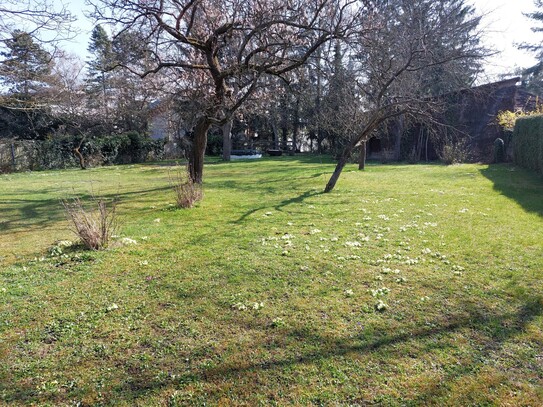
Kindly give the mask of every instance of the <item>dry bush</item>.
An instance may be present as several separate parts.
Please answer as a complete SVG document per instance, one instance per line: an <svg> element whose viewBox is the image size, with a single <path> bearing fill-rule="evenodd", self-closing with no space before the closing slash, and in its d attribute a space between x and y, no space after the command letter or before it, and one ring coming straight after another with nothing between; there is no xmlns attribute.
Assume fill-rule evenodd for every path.
<svg viewBox="0 0 543 407"><path fill-rule="evenodd" d="M443 147L440 156L441 160L447 165L469 162L471 156L469 144L466 140L455 141L457 142L446 143Z"/></svg>
<svg viewBox="0 0 543 407"><path fill-rule="evenodd" d="M67 217L71 224L73 232L78 236L85 247L92 250L99 250L105 248L115 233L118 226L117 222L115 201L108 206L105 200L101 198L97 199L95 198L91 199L96 206L88 210L79 198L74 198L72 201L64 200L62 202Z"/></svg>
<svg viewBox="0 0 543 407"><path fill-rule="evenodd" d="M199 201L203 198L203 193L202 186L199 184L194 182L190 176L188 167L179 167L174 177L170 177L172 188L174 189L177 206L181 208L191 208Z"/></svg>

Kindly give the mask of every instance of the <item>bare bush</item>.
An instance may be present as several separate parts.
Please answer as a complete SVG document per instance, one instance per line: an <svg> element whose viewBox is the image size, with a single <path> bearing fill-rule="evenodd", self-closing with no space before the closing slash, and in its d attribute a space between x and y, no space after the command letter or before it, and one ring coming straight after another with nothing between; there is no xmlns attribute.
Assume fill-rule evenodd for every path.
<svg viewBox="0 0 543 407"><path fill-rule="evenodd" d="M441 153L439 154L442 161L447 165L463 163L470 161L470 152L469 143L465 140L459 140L459 141L447 143L443 146Z"/></svg>
<svg viewBox="0 0 543 407"><path fill-rule="evenodd" d="M105 200L101 198L92 200L95 205L92 209L87 209L79 198L74 198L72 201L64 200L62 202L67 218L71 222L72 230L80 239L83 245L87 248L93 250L99 250L107 247L112 237L115 233L118 227L115 201L108 206Z"/></svg>
<svg viewBox="0 0 543 407"><path fill-rule="evenodd" d="M203 198L203 192L201 184L194 182L190 174L188 166L184 167L179 167L174 177L170 177L172 188L174 189L177 206L181 208L191 208L199 201Z"/></svg>

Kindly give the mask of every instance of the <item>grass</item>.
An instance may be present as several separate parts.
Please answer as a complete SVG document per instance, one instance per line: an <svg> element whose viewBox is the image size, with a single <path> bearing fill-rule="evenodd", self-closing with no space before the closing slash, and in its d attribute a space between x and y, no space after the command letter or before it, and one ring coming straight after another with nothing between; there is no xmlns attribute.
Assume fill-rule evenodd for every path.
<svg viewBox="0 0 543 407"><path fill-rule="evenodd" d="M206 167L204 201L191 210L175 209L168 166L147 165L0 175L0 402L17 405L257 405L539 405L543 404L543 179L509 166L369 165L364 173L348 166L333 193L320 194L334 165L324 157L285 158L229 163L212 163ZM103 253L56 245L58 240L73 240L59 200L92 195L119 198L117 209L122 218L121 237L137 240L137 244L118 244Z"/></svg>

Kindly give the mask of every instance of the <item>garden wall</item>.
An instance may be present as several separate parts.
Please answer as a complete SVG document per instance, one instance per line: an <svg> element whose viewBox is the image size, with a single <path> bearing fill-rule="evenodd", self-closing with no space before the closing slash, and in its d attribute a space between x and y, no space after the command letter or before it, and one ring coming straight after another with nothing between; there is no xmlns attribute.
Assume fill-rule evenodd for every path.
<svg viewBox="0 0 543 407"><path fill-rule="evenodd" d="M515 164L528 169L538 172L543 175L543 115L535 115L517 119L515 125L513 136L513 154Z"/></svg>

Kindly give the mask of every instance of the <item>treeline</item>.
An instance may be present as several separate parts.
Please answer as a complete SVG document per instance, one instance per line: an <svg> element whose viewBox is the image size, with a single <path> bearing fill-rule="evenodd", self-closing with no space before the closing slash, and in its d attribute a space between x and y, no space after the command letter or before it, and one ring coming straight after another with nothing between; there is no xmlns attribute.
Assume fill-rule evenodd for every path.
<svg viewBox="0 0 543 407"><path fill-rule="evenodd" d="M181 148L189 160L192 181L202 183L204 152L212 150L228 161L233 142L237 148L258 143L276 149L299 150L303 148L332 153L338 159L335 180L350 157L363 149L370 138L393 133L395 145L401 150L401 140L410 124L426 124L432 137L444 137L432 114L440 109L435 96L472 85L481 69L481 62L487 51L480 44L480 18L466 0L397 0L393 1L293 0L282 6L273 1L216 2L206 0L188 3L183 7L175 1L129 3L112 0L93 1L96 24L89 41L90 58L84 64L57 50L53 50L31 32L16 28L4 37L0 75L3 86L0 114L1 138L38 140L71 145L61 151L70 152L85 166L84 144L74 146L77 140L94 140L135 132L144 138L161 127L161 134Z"/></svg>

